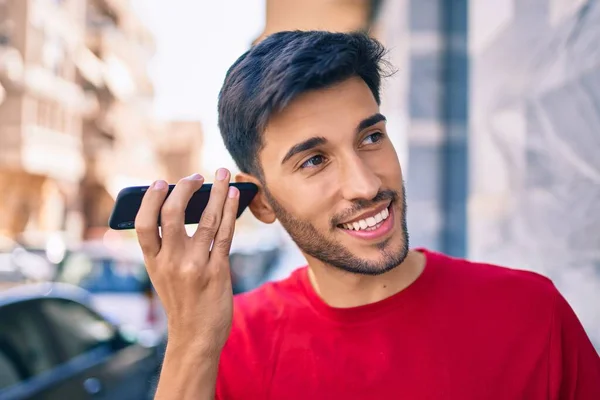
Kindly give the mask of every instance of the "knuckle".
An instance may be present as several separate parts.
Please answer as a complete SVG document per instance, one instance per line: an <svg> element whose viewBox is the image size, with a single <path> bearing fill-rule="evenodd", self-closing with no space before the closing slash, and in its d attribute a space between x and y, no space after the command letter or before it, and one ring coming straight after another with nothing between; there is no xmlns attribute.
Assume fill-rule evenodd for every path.
<svg viewBox="0 0 600 400"><path fill-rule="evenodd" d="M186 282L192 283L193 282L195 286L199 283L205 281L210 278L210 270L205 267L194 264L190 264L183 267L180 271L180 277Z"/></svg>
<svg viewBox="0 0 600 400"><path fill-rule="evenodd" d="M164 205L161 211L161 213L162 217L166 219L170 219L175 217L180 213L182 212L182 208L177 204L173 202L168 202L168 203Z"/></svg>
<svg viewBox="0 0 600 400"><path fill-rule="evenodd" d="M215 213L211 212L205 212L202 216L201 218L200 225L206 230L213 232L216 230L219 224L219 219Z"/></svg>
<svg viewBox="0 0 600 400"><path fill-rule="evenodd" d="M199 229L197 233L199 239L203 242L209 242L213 240L214 236L214 232L207 229Z"/></svg>
<svg viewBox="0 0 600 400"><path fill-rule="evenodd" d="M148 223L148 221L144 219L136 218L135 223L135 230L138 234L142 234L143 235L152 232L153 228L152 224Z"/></svg>
<svg viewBox="0 0 600 400"><path fill-rule="evenodd" d="M182 277L186 278L197 278L199 274L199 268L194 264L187 264L183 266L182 267L179 272Z"/></svg>
<svg viewBox="0 0 600 400"><path fill-rule="evenodd" d="M231 245L231 239L229 236L221 238L215 240L214 247L219 249L223 251L228 251Z"/></svg>

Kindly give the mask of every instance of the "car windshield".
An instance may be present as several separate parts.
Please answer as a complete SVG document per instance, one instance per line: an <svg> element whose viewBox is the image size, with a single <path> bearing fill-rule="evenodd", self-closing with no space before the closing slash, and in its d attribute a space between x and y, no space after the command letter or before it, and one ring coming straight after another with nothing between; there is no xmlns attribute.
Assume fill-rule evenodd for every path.
<svg viewBox="0 0 600 400"><path fill-rule="evenodd" d="M71 284L79 286L93 293L104 292L110 292L121 293L134 292L139 293L149 289L150 282L143 263L135 261L123 260L107 257L91 257L85 254L72 254L65 262L58 275L57 281Z"/></svg>

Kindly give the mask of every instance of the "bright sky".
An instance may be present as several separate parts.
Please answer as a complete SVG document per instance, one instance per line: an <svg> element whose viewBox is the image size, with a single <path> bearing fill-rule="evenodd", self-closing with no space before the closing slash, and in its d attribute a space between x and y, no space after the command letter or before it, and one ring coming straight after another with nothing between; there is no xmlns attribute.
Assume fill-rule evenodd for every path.
<svg viewBox="0 0 600 400"><path fill-rule="evenodd" d="M150 67L150 72L154 82L156 95L155 108L158 117L169 119L193 119L201 121L205 129L204 166L211 171L222 166L234 169L234 164L223 145L217 126L217 97L227 69L241 54L247 50L253 40L261 34L265 21L265 0L220 0L216 1L190 0L133 0L133 6L156 36L157 53Z"/></svg>

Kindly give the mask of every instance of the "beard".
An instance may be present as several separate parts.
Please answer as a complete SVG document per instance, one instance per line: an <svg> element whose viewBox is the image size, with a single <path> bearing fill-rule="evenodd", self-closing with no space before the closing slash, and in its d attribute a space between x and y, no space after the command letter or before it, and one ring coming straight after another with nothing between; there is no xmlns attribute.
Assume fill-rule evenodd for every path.
<svg viewBox="0 0 600 400"><path fill-rule="evenodd" d="M339 242L316 229L314 225L307 221L297 218L287 211L270 193L265 186L265 194L277 218L295 243L304 253L338 269L354 274L367 275L380 275L393 269L404 261L409 251L409 239L406 220L406 204L404 186L401 193L390 190L382 190L371 200L362 199L354 201L351 208L331 218L330 225L330 234L333 235L339 223L361 211L370 208L386 200L390 200L392 205L400 203L400 225L402 237L402 243L394 249L389 238L375 246L380 251L381 257L377 260L364 259L357 256L349 249Z"/></svg>

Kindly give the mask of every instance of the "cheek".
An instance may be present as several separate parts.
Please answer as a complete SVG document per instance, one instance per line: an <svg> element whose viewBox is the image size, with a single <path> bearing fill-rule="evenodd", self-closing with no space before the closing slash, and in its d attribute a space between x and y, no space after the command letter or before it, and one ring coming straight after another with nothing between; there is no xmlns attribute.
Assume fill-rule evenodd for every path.
<svg viewBox="0 0 600 400"><path fill-rule="evenodd" d="M330 221L328 219L334 207L335 203L335 195L337 192L336 184L339 184L339 180L319 179L303 179L301 180L289 179L279 187L278 194L275 195L282 207L295 218L308 222L315 227L328 226Z"/></svg>
<svg viewBox="0 0 600 400"><path fill-rule="evenodd" d="M396 181L402 177L402 172L398 157L393 146L390 144L377 151L366 153L363 159L372 171L377 175L383 178L385 178L384 181Z"/></svg>

